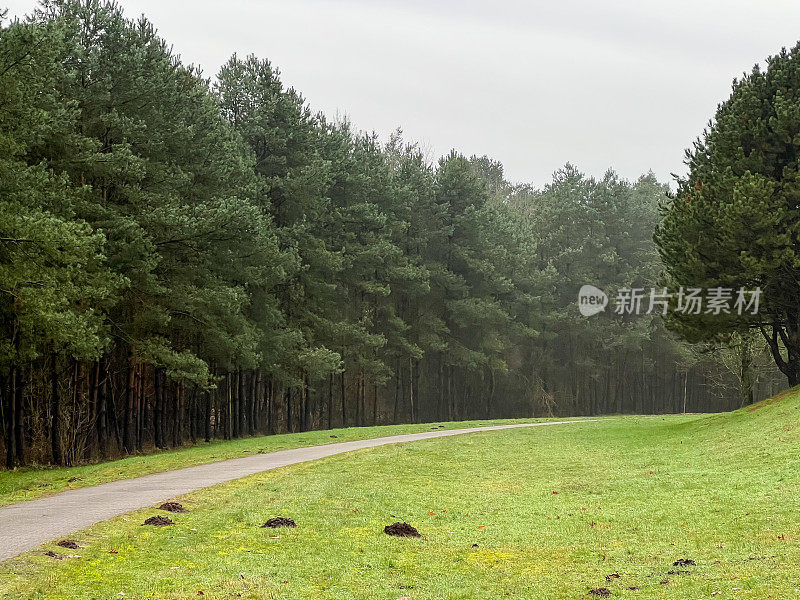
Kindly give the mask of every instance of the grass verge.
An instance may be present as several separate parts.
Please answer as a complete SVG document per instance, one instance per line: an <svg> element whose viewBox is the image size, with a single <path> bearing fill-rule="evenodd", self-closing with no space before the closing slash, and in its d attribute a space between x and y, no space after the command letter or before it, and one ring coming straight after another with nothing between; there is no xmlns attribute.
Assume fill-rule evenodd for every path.
<svg viewBox="0 0 800 600"><path fill-rule="evenodd" d="M301 447L428 431L441 425L441 429L449 429L521 422L534 422L545 419L491 420L343 428L338 429L255 437L229 441L202 442L192 447L133 456L111 461L72 467L50 468L23 468L10 471L0 469L0 506L33 499L71 489L89 486L197 465L245 456L251 453L268 452Z"/></svg>
<svg viewBox="0 0 800 600"><path fill-rule="evenodd" d="M159 529L140 525L159 511L149 508L93 527L72 536L83 547L73 552L51 545L0 565L0 599L125 598L170 600L207 599L364 599L407 600L515 598L521 600L599 598L589 592L606 589L616 598L698 599L799 598L800 526L797 515L800 486L800 397L794 392L777 401L725 415L674 417L628 417L559 426L489 432L371 449L271 471L193 493L181 499L191 512L172 516L176 525ZM384 525L404 520L421 530L423 539L392 538L381 533ZM277 515L294 518L298 528L274 530L259 526ZM45 550L74 555L57 560L43 554ZM678 559L691 559L695 566L673 567Z"/></svg>

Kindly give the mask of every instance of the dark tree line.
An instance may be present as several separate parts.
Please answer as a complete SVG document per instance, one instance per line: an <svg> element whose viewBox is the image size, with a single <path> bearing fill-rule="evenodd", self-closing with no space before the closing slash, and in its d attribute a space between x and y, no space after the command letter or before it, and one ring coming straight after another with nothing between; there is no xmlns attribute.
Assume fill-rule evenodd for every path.
<svg viewBox="0 0 800 600"><path fill-rule="evenodd" d="M397 132L388 143L312 112L301 95L281 83L278 72L266 59L232 57L212 82L182 62L146 19L127 20L116 4L94 1L46 0L31 18L0 27L0 401L6 467L32 463L64 464L207 440L326 427L496 417L726 409L741 402L733 390L742 380L717 355L692 352L668 335L658 318L587 320L576 313L575 294L582 283L651 284L661 270L651 238L664 188L648 175L631 185L612 174L595 181L567 166L542 190L506 183L499 163L452 152L433 165ZM749 398L769 393L771 380L750 369Z"/></svg>

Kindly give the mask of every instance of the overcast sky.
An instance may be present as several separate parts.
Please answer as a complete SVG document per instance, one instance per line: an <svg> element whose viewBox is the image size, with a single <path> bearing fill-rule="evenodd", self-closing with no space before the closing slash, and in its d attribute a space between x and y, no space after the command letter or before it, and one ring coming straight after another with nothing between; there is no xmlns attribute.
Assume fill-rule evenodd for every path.
<svg viewBox="0 0 800 600"><path fill-rule="evenodd" d="M784 46L793 46L800 37L800 3L789 0L616 0L612 3L586 0L471 2L467 0L352 0L348 2L245 0L121 0L129 17L144 13L188 63L200 64L209 77L233 52L267 57L281 69L284 82L299 89L314 108L330 116L347 114L358 128L377 131L384 138L397 126L437 156L454 148L466 154L486 154L504 163L507 179L544 184L554 171L568 161L596 177L611 167L630 180L651 169L665 182L671 172L684 173L683 151L700 132L720 101L728 97L732 79ZM32 0L0 0L14 15L29 12L35 4Z"/></svg>

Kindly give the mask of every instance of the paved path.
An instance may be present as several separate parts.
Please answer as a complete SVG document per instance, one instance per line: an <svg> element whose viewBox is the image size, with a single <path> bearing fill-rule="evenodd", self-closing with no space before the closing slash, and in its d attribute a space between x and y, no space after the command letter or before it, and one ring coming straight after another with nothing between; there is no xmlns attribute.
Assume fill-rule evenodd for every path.
<svg viewBox="0 0 800 600"><path fill-rule="evenodd" d="M580 420L503 425L433 431L291 449L227 460L67 491L52 496L0 508L0 561L13 557L49 541L72 533L104 520L156 504L191 491L280 467L313 460L355 450L418 440L505 429L577 423L597 420L586 419Z"/></svg>

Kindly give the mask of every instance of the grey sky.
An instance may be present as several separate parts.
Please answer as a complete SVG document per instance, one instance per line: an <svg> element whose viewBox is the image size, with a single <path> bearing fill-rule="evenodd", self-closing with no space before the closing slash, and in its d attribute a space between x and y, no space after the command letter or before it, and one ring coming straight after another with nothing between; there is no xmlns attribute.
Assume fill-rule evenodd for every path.
<svg viewBox="0 0 800 600"><path fill-rule="evenodd" d="M144 12L187 62L198 63L212 76L232 52L265 56L281 69L284 82L299 89L314 107L331 116L346 113L359 128L376 131L384 137L397 126L438 156L453 147L466 154L486 154L504 163L508 179L544 184L554 170L568 161L598 177L610 166L629 179L651 169L665 182L671 172L683 172L683 150L698 135L720 101L728 96L732 79L784 46L793 46L800 37L800 3L789 1L715 0L623 1L563 0L545 2L512 0L491 2L402 0L329 2L310 0L194 0L190 3L159 0L121 0L129 17ZM1 0L15 15L29 12L35 4L30 0Z"/></svg>

